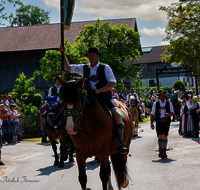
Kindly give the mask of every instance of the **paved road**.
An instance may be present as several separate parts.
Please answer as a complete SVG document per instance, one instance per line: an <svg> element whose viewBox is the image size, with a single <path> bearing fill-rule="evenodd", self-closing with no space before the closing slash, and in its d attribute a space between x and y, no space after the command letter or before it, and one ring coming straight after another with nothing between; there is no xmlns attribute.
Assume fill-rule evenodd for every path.
<svg viewBox="0 0 200 190"><path fill-rule="evenodd" d="M140 132L139 137L132 139L130 154L133 156L128 158L128 167L131 180L129 186L125 189L138 190L152 190L156 189L173 190L195 190L200 188L200 146L197 139L182 138L177 134L178 126L178 122L173 122L171 126L168 147L171 150L167 151L168 159L162 160L158 158L156 150L157 150L157 141L155 131L151 131L149 122L140 126ZM65 163L65 168L63 169L52 166L54 159L50 144L45 144L29 142L23 142L16 145L4 145L2 152L3 161L7 164L4 167L0 166L0 189L7 190L13 189L16 190L23 190L27 189L31 190L58 189L76 190L81 189L77 178L78 171L76 163ZM93 190L102 190L101 183L99 176L99 164L91 158L87 160L87 166L88 186ZM112 171L112 182L115 190L117 190L114 176Z"/></svg>

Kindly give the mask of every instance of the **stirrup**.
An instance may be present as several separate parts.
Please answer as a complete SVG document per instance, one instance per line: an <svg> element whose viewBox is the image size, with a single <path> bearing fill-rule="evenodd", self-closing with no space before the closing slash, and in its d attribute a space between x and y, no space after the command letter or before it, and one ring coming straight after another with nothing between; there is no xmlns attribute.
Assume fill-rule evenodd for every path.
<svg viewBox="0 0 200 190"><path fill-rule="evenodd" d="M123 143L121 144L120 145L117 149L117 152L121 154L125 154L129 152L129 149L125 147Z"/></svg>

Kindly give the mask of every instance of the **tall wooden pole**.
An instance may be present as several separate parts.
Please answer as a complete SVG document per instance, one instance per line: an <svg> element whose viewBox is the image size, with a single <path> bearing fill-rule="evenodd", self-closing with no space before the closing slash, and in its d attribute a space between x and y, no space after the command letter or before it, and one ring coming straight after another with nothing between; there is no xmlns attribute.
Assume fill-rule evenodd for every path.
<svg viewBox="0 0 200 190"><path fill-rule="evenodd" d="M64 15L63 4L63 0L60 0L60 14L61 28L61 46L64 47ZM63 81L64 79L64 52L62 52L61 55L61 64L62 76Z"/></svg>
<svg viewBox="0 0 200 190"><path fill-rule="evenodd" d="M196 94L197 96L199 92L198 91L198 81L196 76L195 75L195 80L196 90Z"/></svg>

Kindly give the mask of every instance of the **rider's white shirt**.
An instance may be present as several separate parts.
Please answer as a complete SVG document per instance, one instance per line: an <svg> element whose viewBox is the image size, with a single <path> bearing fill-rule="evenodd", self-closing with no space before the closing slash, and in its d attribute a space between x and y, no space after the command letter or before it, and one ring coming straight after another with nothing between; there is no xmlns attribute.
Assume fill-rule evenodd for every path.
<svg viewBox="0 0 200 190"><path fill-rule="evenodd" d="M155 115L156 109L156 102L154 102L151 113L151 115ZM166 109L162 110L161 111L160 118L164 118L165 117ZM165 107L166 101L166 100L163 102L162 103L159 99L160 105L160 107ZM174 110L171 102L169 102L170 104L170 113L172 113L173 112L174 114Z"/></svg>
<svg viewBox="0 0 200 190"><path fill-rule="evenodd" d="M105 75L108 82L112 82L116 83L116 80L111 68L110 67L109 65L105 65ZM71 65L71 73L77 73L81 75L82 77L84 74L83 72L84 64L80 64L82 65ZM97 65L93 67L89 64L90 68L90 76L97 75L97 70L99 66L100 62L99 61ZM94 82L90 81L91 87L91 88L95 90L96 88L96 86L95 86L99 81Z"/></svg>

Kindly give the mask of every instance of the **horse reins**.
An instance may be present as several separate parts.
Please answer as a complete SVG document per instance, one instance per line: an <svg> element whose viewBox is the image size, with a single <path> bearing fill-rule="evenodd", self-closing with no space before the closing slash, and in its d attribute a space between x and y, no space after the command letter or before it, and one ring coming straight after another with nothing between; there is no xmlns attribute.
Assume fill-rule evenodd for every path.
<svg viewBox="0 0 200 190"><path fill-rule="evenodd" d="M91 110L87 117L81 125L81 121L83 117L83 106L84 96L81 97L81 102L80 106L78 110L70 109L65 109L63 105L64 115L64 117L71 116L77 116L79 117L74 127L74 132L76 132L76 134L79 130L80 129L81 131L82 127L88 119L92 112L94 108ZM77 88L77 91L82 91L82 88Z"/></svg>
<svg viewBox="0 0 200 190"><path fill-rule="evenodd" d="M60 116L62 112L62 107L61 110L57 115L53 112L51 112L47 113L47 121L49 125L55 129L56 134L58 134L58 128L63 122L63 118L61 115L61 119L58 121L57 125L53 125L55 124L49 122L49 116L55 116L56 118L56 119Z"/></svg>

